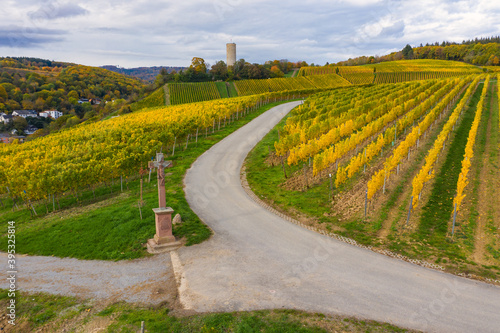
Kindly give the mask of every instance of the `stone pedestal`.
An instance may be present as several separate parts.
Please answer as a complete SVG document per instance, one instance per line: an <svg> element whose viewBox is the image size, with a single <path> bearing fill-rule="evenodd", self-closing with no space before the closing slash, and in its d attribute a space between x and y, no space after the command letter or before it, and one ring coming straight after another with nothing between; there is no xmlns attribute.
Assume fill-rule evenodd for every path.
<svg viewBox="0 0 500 333"><path fill-rule="evenodd" d="M147 243L147 248L149 253L157 253L166 252L174 250L178 248L182 245L181 242L177 241L176 240L172 233L172 216L171 216L174 211L171 207L166 207L164 208L157 208L153 209L155 215L156 229L156 233L153 239L149 239Z"/></svg>

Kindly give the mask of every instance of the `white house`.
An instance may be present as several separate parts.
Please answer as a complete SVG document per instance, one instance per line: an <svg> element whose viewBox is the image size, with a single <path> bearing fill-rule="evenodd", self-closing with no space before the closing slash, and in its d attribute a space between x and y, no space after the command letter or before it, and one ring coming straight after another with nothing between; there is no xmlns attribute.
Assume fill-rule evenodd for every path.
<svg viewBox="0 0 500 333"><path fill-rule="evenodd" d="M8 115L4 113L0 113L0 122L3 122L5 124L10 123L8 122L12 121L12 115Z"/></svg>
<svg viewBox="0 0 500 333"><path fill-rule="evenodd" d="M41 112L39 114L40 117L48 118L49 117L55 119L56 119L62 116L63 114L62 112L55 110L49 110Z"/></svg>
<svg viewBox="0 0 500 333"><path fill-rule="evenodd" d="M31 117L37 118L38 116L37 112L34 110L14 110L12 114L12 116L19 116L24 118Z"/></svg>

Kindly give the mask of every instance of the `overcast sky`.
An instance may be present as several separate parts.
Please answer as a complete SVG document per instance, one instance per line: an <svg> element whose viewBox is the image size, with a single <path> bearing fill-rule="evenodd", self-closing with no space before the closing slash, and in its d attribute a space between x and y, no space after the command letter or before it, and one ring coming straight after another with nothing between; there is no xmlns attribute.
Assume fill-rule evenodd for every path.
<svg viewBox="0 0 500 333"><path fill-rule="evenodd" d="M152 66L188 66L194 56L201 57L211 64L218 60L226 60L225 44L231 40L237 44L237 59L243 58L249 62L258 63L274 59L303 60L320 64L335 62L362 55L383 55L403 48L408 42L411 46L445 40L460 42L465 39L500 35L500 0L420 0L416 1L376 0L304 0L300 1L252 0L89 0L85 1L49 0L1 0L0 13L0 56L28 56L95 66L114 65L125 67Z"/></svg>

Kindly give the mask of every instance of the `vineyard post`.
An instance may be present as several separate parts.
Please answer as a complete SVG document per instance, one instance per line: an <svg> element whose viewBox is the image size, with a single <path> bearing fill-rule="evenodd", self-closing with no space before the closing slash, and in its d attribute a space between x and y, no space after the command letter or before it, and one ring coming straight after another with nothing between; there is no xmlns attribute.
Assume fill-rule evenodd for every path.
<svg viewBox="0 0 500 333"><path fill-rule="evenodd" d="M140 214L141 221L142 219L143 221L141 206L140 202L138 202L138 206ZM142 179L141 180L142 182Z"/></svg>
<svg viewBox="0 0 500 333"><path fill-rule="evenodd" d="M368 189L366 189L365 196L365 203L364 216L366 219L367 213L368 197Z"/></svg>
<svg viewBox="0 0 500 333"><path fill-rule="evenodd" d="M384 173L384 177L383 190L383 194L385 194L386 182L386 173Z"/></svg>
<svg viewBox="0 0 500 333"><path fill-rule="evenodd" d="M188 147L188 145L190 134L188 134L186 142L185 151Z"/></svg>
<svg viewBox="0 0 500 333"><path fill-rule="evenodd" d="M199 128L197 128L196 133L196 144L198 140L198 134Z"/></svg>
<svg viewBox="0 0 500 333"><path fill-rule="evenodd" d="M121 192L123 192L123 177L124 176L120 175L120 180Z"/></svg>
<svg viewBox="0 0 500 333"><path fill-rule="evenodd" d="M332 187L332 175L333 174L329 173L329 200L331 203L332 199L333 190Z"/></svg>
<svg viewBox="0 0 500 333"><path fill-rule="evenodd" d="M10 190L8 186L6 186L6 188L8 192L9 196L10 194Z"/></svg>
<svg viewBox="0 0 500 333"><path fill-rule="evenodd" d="M413 196L411 196L409 209L407 217L406 225L408 225L409 220L411 215L412 206L413 202Z"/></svg>
<svg viewBox="0 0 500 333"><path fill-rule="evenodd" d="M28 199L28 203L30 207L31 206L32 211L33 210L35 216L36 216L38 215L33 204L32 204L30 199Z"/></svg>
<svg viewBox="0 0 500 333"><path fill-rule="evenodd" d="M174 141L172 155L173 157L175 153L176 140L176 137L174 137Z"/></svg>
<svg viewBox="0 0 500 333"><path fill-rule="evenodd" d="M218 125L218 129L220 132L220 126L221 120L220 122L220 117L219 115Z"/></svg>
<svg viewBox="0 0 500 333"><path fill-rule="evenodd" d="M457 211L457 204L455 201L454 210L453 218L452 233L452 238L454 234L454 232L456 219Z"/></svg>
<svg viewBox="0 0 500 333"><path fill-rule="evenodd" d="M151 177L151 173L152 169L150 167L149 169L149 174L148 183L150 183Z"/></svg>
<svg viewBox="0 0 500 333"><path fill-rule="evenodd" d="M215 119L213 119L213 129L212 133L214 133L215 129Z"/></svg>
<svg viewBox="0 0 500 333"><path fill-rule="evenodd" d="M12 209L14 212L14 208L18 208L17 209L19 208L16 201L16 197L13 197L13 204Z"/></svg>
<svg viewBox="0 0 500 333"><path fill-rule="evenodd" d="M143 201L143 180L142 175L141 173L140 184L140 202L142 205Z"/></svg>
<svg viewBox="0 0 500 333"><path fill-rule="evenodd" d="M53 211L55 211L55 196L56 195L52 194L52 199L53 207Z"/></svg>

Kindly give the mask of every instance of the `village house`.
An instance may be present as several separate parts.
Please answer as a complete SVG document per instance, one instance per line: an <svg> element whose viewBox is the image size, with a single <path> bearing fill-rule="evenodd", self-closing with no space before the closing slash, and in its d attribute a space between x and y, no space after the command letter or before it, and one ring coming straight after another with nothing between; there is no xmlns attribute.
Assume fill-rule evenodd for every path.
<svg viewBox="0 0 500 333"><path fill-rule="evenodd" d="M49 110L41 112L39 114L40 117L49 118L57 119L63 115L63 113L59 111L55 110Z"/></svg>
<svg viewBox="0 0 500 333"><path fill-rule="evenodd" d="M38 118L38 115L36 111L34 110L14 110L12 114L12 116L17 116L25 118L29 117Z"/></svg>
<svg viewBox="0 0 500 333"><path fill-rule="evenodd" d="M36 132L39 129L36 126L30 125L24 130L24 132L26 135L30 135Z"/></svg>
<svg viewBox="0 0 500 333"><path fill-rule="evenodd" d="M0 122L4 122L2 123L6 124L13 120L11 119L13 118L12 115L8 115L4 113L0 113Z"/></svg>

